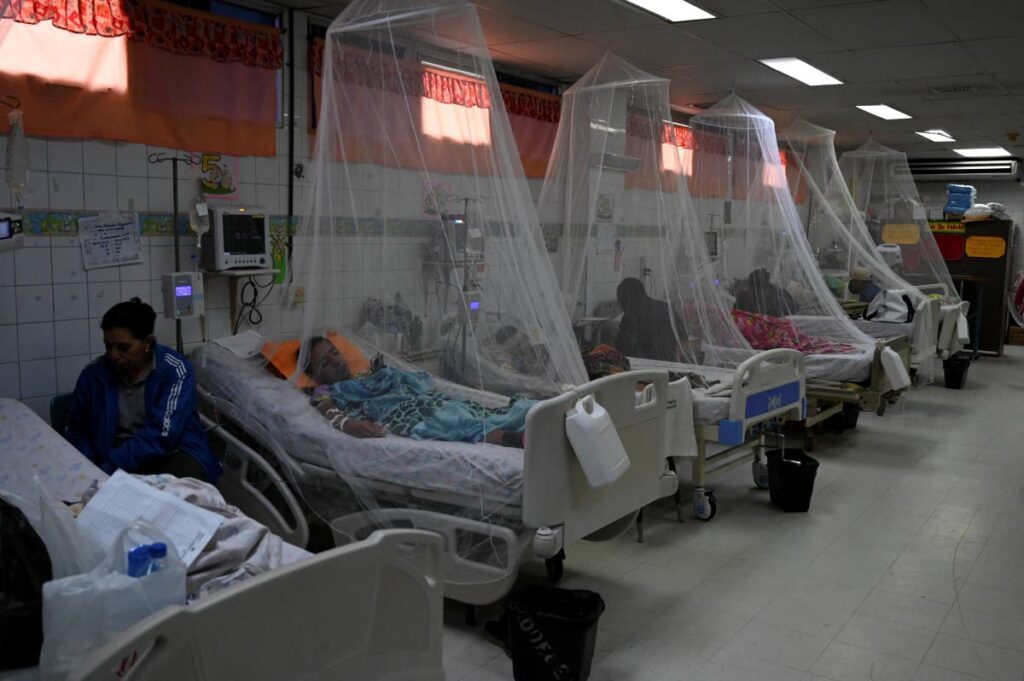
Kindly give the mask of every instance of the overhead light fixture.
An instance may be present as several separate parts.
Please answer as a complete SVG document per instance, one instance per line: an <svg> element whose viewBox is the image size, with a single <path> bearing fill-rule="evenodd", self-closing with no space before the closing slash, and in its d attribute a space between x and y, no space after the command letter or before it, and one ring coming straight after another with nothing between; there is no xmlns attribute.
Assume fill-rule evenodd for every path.
<svg viewBox="0 0 1024 681"><path fill-rule="evenodd" d="M1010 152L1001 147L983 147L981 148L976 148L954 149L953 151L958 154L965 157L972 158L999 157L1010 156Z"/></svg>
<svg viewBox="0 0 1024 681"><path fill-rule="evenodd" d="M789 57L785 58L761 59L761 63L809 86L839 85L843 82L798 58Z"/></svg>
<svg viewBox="0 0 1024 681"><path fill-rule="evenodd" d="M698 20L713 19L714 15L684 0L625 0L625 2L657 15L673 23Z"/></svg>
<svg viewBox="0 0 1024 681"><path fill-rule="evenodd" d="M428 60L421 60L421 64L428 67L461 75L476 79L483 80L483 75L470 71L451 66L437 62L433 62Z"/></svg>
<svg viewBox="0 0 1024 681"><path fill-rule="evenodd" d="M922 131L924 132L919 131L915 133L933 142L941 143L946 142L955 142L955 139L948 133L942 130L936 129Z"/></svg>
<svg viewBox="0 0 1024 681"><path fill-rule="evenodd" d="M887 120L911 119L910 115L883 104L877 105L858 105L857 108L880 118Z"/></svg>

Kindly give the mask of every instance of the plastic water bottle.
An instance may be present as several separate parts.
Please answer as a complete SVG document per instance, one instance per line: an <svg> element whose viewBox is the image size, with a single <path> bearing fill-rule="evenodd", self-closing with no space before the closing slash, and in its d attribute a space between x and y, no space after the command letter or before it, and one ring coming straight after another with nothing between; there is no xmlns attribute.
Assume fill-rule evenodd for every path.
<svg viewBox="0 0 1024 681"><path fill-rule="evenodd" d="M166 543L153 543L139 545L129 550L127 558L127 572L128 576L140 578L158 571L164 567L167 553Z"/></svg>

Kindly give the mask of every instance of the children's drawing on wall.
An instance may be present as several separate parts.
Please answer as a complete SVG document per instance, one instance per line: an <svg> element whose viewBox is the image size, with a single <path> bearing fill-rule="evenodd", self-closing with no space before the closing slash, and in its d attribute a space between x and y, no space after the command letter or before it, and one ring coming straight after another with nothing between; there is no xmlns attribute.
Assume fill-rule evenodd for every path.
<svg viewBox="0 0 1024 681"><path fill-rule="evenodd" d="M239 162L237 158L214 153L204 153L198 155L197 164L199 178L202 190L207 197L215 197L219 200L237 200L239 196L238 188Z"/></svg>

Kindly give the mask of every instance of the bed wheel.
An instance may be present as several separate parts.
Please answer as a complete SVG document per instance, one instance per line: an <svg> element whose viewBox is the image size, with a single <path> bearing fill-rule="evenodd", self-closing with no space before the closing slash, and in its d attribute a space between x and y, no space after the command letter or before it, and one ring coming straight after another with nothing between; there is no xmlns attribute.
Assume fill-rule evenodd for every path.
<svg viewBox="0 0 1024 681"><path fill-rule="evenodd" d="M755 459L752 463L752 473L755 486L759 489L768 489L769 487L768 467L766 462L755 458Z"/></svg>
<svg viewBox="0 0 1024 681"><path fill-rule="evenodd" d="M564 550L560 550L556 555L545 560L545 565L548 581L554 583L560 581L564 573L564 563L565 555Z"/></svg>
<svg viewBox="0 0 1024 681"><path fill-rule="evenodd" d="M705 521L709 521L716 515L717 509L717 504L715 498L714 493L710 491L704 491L700 492L695 492L693 502L693 510L696 517L700 520Z"/></svg>

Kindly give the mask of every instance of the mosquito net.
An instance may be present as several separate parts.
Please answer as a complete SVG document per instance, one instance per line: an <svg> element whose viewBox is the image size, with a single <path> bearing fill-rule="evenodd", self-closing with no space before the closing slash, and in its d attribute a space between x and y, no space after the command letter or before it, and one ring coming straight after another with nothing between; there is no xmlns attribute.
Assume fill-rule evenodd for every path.
<svg viewBox="0 0 1024 681"><path fill-rule="evenodd" d="M324 416L357 436L381 434L358 423L375 422L399 437L365 438L330 451L331 465L359 495L363 507L378 508L402 480L420 492L398 494L400 504L437 506L452 519L462 515L496 525L514 523L522 487L524 422L532 401L586 381L584 367L544 244L475 8L462 0L358 0L347 7L327 31L323 61L323 101L319 114L308 204L296 237L290 301L303 300L301 344L291 381L321 383L312 393ZM491 555L496 535L480 530L458 535L461 555Z"/></svg>
<svg viewBox="0 0 1024 681"><path fill-rule="evenodd" d="M860 213L855 206L840 172L834 149L835 132L798 119L778 136L790 162L787 174L792 194L804 198L804 204L797 207L803 221L812 253L831 290L840 298L857 300L858 295L848 289L850 275L858 268L866 268L877 288L905 290L918 305L925 296L892 269L872 239Z"/></svg>
<svg viewBox="0 0 1024 681"><path fill-rule="evenodd" d="M839 167L853 201L853 206L862 218L868 238L860 237L865 245L872 244L896 273L928 295L941 295L946 303L957 303L958 297L941 252L928 224L926 208L922 203L904 154L870 140L858 149L846 152L839 158Z"/></svg>
<svg viewBox="0 0 1024 681"><path fill-rule="evenodd" d="M689 132L672 123L668 102L668 81L643 72L610 52L563 94L562 111L554 149L539 200L542 225L556 244L552 257L566 302L579 334L592 343L609 343L632 358L718 364L713 356L720 348L747 348L729 315L729 309L713 284L704 243L687 239L696 219L684 179L691 151L680 147Z"/></svg>
<svg viewBox="0 0 1024 681"><path fill-rule="evenodd" d="M708 245L715 277L731 295L734 319L750 345L757 349L790 346L807 354L823 356L864 355L874 342L853 324L828 288L809 245L787 181L787 168L780 153L772 120L735 94L731 96L689 120L694 139L693 170L690 189ZM810 363L808 373L823 377L842 378L849 368L848 362Z"/></svg>

